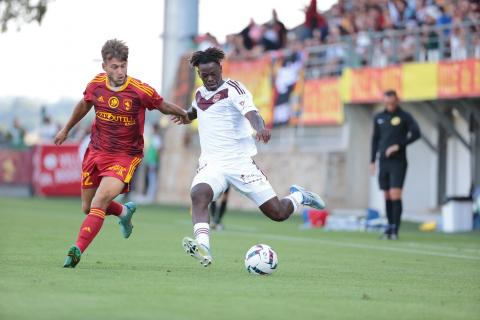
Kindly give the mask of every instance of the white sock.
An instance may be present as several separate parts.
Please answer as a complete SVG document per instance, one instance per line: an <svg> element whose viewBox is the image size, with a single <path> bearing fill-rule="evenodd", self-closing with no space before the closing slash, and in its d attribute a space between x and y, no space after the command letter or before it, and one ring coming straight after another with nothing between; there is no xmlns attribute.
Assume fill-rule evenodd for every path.
<svg viewBox="0 0 480 320"><path fill-rule="evenodd" d="M301 192L297 191L296 191L285 197L285 198L290 200L292 203L294 208L294 212L297 211L298 207L302 204L303 200L303 196Z"/></svg>
<svg viewBox="0 0 480 320"><path fill-rule="evenodd" d="M194 232L195 238L199 244L203 245L210 249L209 240L209 224L207 223L196 223L194 226Z"/></svg>
<svg viewBox="0 0 480 320"><path fill-rule="evenodd" d="M127 207L124 205L122 205L122 211L120 215L119 214L118 218L122 218L126 216L127 214Z"/></svg>

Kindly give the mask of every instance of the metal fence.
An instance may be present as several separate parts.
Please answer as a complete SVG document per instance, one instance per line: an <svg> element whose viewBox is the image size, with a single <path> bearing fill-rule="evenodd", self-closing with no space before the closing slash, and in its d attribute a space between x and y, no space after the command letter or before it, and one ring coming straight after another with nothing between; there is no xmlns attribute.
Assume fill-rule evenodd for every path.
<svg viewBox="0 0 480 320"><path fill-rule="evenodd" d="M401 63L412 62L433 62L443 60L461 60L469 58L480 58L480 21L475 21L439 26L426 26L410 28L405 30L388 30L381 32L371 32L363 31L351 36L341 36L331 35L328 40L329 44L307 48L306 77L308 79L340 75L344 67L358 68L367 66L374 67L384 67Z"/></svg>

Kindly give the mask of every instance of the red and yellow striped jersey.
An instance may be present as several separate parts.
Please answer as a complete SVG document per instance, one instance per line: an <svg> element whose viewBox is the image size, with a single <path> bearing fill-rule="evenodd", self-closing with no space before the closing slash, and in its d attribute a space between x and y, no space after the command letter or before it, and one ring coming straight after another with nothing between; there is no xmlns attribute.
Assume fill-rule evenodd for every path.
<svg viewBox="0 0 480 320"><path fill-rule="evenodd" d="M92 125L92 129L90 147L102 151L112 153L125 154L131 156L143 155L143 147L144 145L143 136L145 116L145 110L159 109L164 99L149 85L129 76L123 86L114 92L108 84L108 79L106 73L100 73L88 84L84 92L84 101L94 104L95 115L95 119Z"/></svg>

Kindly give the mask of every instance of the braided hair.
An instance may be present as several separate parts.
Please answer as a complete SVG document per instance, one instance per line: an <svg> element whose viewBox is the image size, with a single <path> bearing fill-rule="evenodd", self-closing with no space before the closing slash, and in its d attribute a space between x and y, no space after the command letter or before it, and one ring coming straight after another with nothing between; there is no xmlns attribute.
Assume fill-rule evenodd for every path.
<svg viewBox="0 0 480 320"><path fill-rule="evenodd" d="M213 47L211 47L203 51L197 51L193 53L191 57L189 62L192 67L198 67L200 63L201 64L205 64L207 63L214 62L218 64L220 64L221 60L223 60L225 56L225 54L221 49Z"/></svg>

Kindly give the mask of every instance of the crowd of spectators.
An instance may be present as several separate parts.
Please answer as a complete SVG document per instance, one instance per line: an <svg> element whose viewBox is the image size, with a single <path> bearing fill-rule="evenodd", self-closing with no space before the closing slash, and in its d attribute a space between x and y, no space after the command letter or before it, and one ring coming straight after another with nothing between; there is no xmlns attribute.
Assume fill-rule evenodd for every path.
<svg viewBox="0 0 480 320"><path fill-rule="evenodd" d="M227 36L226 42L220 45L213 35L208 34L197 37L196 42L200 49L213 45L222 47L230 58L246 59L258 57L268 51L292 48L300 43L304 49L325 45L323 50L313 50L326 69L328 73L336 73L343 64L347 62L352 66L371 65L380 67L391 64L416 60L425 61L435 61L448 58L455 60L464 59L468 56L480 57L480 0L340 0L325 12L319 12L316 0L311 0L309 6L304 8L305 22L289 31L273 9L271 18L268 22L260 24L251 19L247 26L238 33Z"/></svg>

